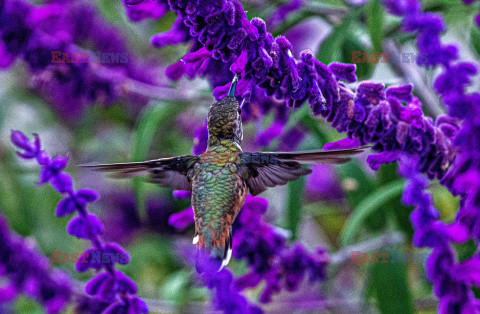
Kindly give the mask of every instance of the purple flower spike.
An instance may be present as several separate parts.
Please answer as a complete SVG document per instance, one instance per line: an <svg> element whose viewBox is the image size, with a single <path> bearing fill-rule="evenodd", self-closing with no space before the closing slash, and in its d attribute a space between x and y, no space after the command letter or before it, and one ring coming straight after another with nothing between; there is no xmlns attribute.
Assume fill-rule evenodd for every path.
<svg viewBox="0 0 480 314"><path fill-rule="evenodd" d="M440 215L433 205L433 198L424 191L428 184L427 180L415 170L415 160L402 159L399 170L407 180L402 198L403 204L412 205L416 206L411 215L411 219L414 230L413 244L419 247L433 247L432 252L426 263L427 277L433 284L435 293L440 299L439 311L444 313L454 312L469 312L469 309L476 308L478 311L478 302L470 292L468 286L477 281L478 271L469 271L474 267L478 267L478 257L474 256L463 263L458 264L448 242L462 242L466 240L465 230L455 223L449 226L438 220Z"/></svg>
<svg viewBox="0 0 480 314"><path fill-rule="evenodd" d="M40 141L38 135L34 134L35 139L33 145L30 141L22 132L13 130L11 132L11 140L14 145L23 150L23 152L16 152L19 156L25 159L30 159L34 158L38 156L40 151Z"/></svg>
<svg viewBox="0 0 480 314"><path fill-rule="evenodd" d="M53 270L48 267L48 262L47 258L27 241L10 231L4 218L0 214L0 274L2 278L2 286L0 289L0 303L9 302L13 301L22 293L42 304L46 312L51 313L58 313L63 311L70 300L72 293L72 288L71 281L66 274L57 269Z"/></svg>
<svg viewBox="0 0 480 314"><path fill-rule="evenodd" d="M58 192L67 196L57 205L56 213L58 217L70 215L76 212L78 215L72 218L67 226L67 233L79 238L90 240L93 247L85 251L77 261L75 267L77 271L84 272L90 269L100 270L105 269L104 273L98 273L96 277L90 280L86 287L86 293L96 296L100 302L106 303L110 312L115 313L146 313L148 310L142 300L135 296L137 288L134 282L120 271L115 270L115 264L126 265L129 261L129 255L121 246L113 242L105 243L98 237L103 231L103 224L96 215L87 213L87 204L97 200L99 196L95 191L87 189L74 190L71 175L62 171L66 166L68 159L61 156L52 158L45 152L41 150L39 137L35 135L35 140L32 144L24 134L18 131L12 131L12 143L21 151L17 154L26 159L32 159L36 158L41 167L40 175L42 183L50 182L53 188Z"/></svg>

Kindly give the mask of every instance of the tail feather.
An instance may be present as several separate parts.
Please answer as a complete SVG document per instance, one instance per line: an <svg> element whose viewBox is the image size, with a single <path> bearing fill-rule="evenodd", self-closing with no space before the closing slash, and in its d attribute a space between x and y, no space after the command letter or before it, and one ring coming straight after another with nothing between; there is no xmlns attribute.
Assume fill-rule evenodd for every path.
<svg viewBox="0 0 480 314"><path fill-rule="evenodd" d="M220 265L218 271L222 270L229 262L231 258L232 254L232 231L230 226L225 232L227 232L226 236L221 235L220 237L212 236L212 233L209 232L205 233L198 233L193 239L193 244L197 244L197 250L205 252L212 260L216 262ZM219 239L225 239L223 242Z"/></svg>

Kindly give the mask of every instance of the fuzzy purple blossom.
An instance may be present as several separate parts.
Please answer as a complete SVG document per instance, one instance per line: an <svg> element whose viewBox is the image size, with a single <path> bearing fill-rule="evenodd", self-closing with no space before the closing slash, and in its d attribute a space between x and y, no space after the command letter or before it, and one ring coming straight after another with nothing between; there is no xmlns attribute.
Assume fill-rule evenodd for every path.
<svg viewBox="0 0 480 314"><path fill-rule="evenodd" d="M65 309L71 298L72 294L72 289L71 282L66 274L58 270L51 269L47 258L31 243L10 231L4 218L0 214L0 275L5 281L0 288L0 304L14 301L19 294L25 294L40 303L48 313L58 313Z"/></svg>
<svg viewBox="0 0 480 314"><path fill-rule="evenodd" d="M129 261L129 255L121 246L114 242L103 242L100 237L104 228L102 223L96 215L87 212L87 204L96 201L99 196L95 191L87 189L74 190L73 181L70 175L64 172L68 159L61 156L51 158L41 147L39 137L35 134L33 144L21 131L11 131L11 142L20 150L17 154L24 159L35 159L41 167L39 185L49 182L58 193L67 195L57 206L56 213L58 217L68 216L77 213L70 221L67 226L67 233L78 238L91 241L93 247L86 250L79 259L75 266L77 271L84 272L90 269L105 270L105 272L98 272L95 277L89 280L85 288L86 293L96 297L101 301L109 304L103 313L118 313L123 311L129 313L146 313L148 310L143 300L135 296L137 289L136 284L122 272L114 269L116 263L126 265Z"/></svg>

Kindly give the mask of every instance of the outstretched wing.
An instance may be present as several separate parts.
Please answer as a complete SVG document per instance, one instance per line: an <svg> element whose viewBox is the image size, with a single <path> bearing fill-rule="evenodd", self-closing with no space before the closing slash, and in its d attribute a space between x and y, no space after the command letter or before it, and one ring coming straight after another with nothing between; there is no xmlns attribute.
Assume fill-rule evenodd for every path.
<svg viewBox="0 0 480 314"><path fill-rule="evenodd" d="M366 147L358 147L360 148L337 150L330 150L326 151L322 150L299 152L261 152L251 153L247 152L241 154L242 163L245 167L247 184L252 195L257 195L264 191L269 187L273 187L279 185L285 185L288 181L293 181L304 175L311 173L311 169L303 168L300 164L314 164L318 163L327 164L340 164L348 162L353 155L363 152Z"/></svg>
<svg viewBox="0 0 480 314"><path fill-rule="evenodd" d="M194 165L199 161L200 156L187 155L185 156L181 156L165 158L140 162L120 163L114 164L84 165L84 167L88 167L98 171L111 172L113 178L128 178L148 175L150 176L149 181L160 185L161 186L181 190L191 191L191 178Z"/></svg>

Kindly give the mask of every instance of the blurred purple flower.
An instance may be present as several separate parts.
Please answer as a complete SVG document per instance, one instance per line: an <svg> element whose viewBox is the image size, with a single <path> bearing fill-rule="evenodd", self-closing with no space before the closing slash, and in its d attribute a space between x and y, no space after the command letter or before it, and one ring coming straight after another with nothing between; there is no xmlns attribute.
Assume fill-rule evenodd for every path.
<svg viewBox="0 0 480 314"><path fill-rule="evenodd" d="M258 306L249 303L247 299L239 293L239 291L234 287L232 274L229 270L225 269L218 271L219 265L217 261L211 259L211 257L207 254L202 254L202 251L198 251L195 260L195 265L198 272L208 288L214 292L214 302L216 309L221 310L225 313L244 313L253 314L264 313Z"/></svg>
<svg viewBox="0 0 480 314"><path fill-rule="evenodd" d="M300 124L296 125L298 126L295 126L288 131L283 133L283 134L280 138L280 143L278 147L279 152L280 151L291 151L295 150L304 138L307 131L305 127Z"/></svg>
<svg viewBox="0 0 480 314"><path fill-rule="evenodd" d="M24 293L41 304L48 313L60 313L70 301L72 294L72 288L70 280L66 274L56 269L50 269L47 258L26 240L10 231L4 218L0 215L0 276L6 280L0 288L0 304L14 301L20 293Z"/></svg>
<svg viewBox="0 0 480 314"><path fill-rule="evenodd" d="M442 64L446 66L458 57L457 47L453 45L445 45L441 43L440 34L445 31L445 23L441 15L432 13L423 13L420 1L416 0L399 1L391 0L383 0L384 5L391 14L403 16L402 25L403 30L409 32L416 32L416 40L419 53L417 60L418 64L426 66L434 66Z"/></svg>
<svg viewBox="0 0 480 314"><path fill-rule="evenodd" d="M190 207L178 213L173 214L169 217L168 222L170 225L174 227L179 229L183 229L194 223L194 216L192 207Z"/></svg>
<svg viewBox="0 0 480 314"><path fill-rule="evenodd" d="M264 198L248 196L239 216L234 224L233 256L238 259L246 259L250 272L235 280L235 286L240 290L257 286L261 281L265 280L266 285L260 296L260 302L267 303L271 301L272 295L282 290L293 291L297 289L299 284L308 273L311 282L326 280L326 269L329 261L328 254L324 249L319 249L313 253L307 252L298 244L288 247L283 236L278 233L274 227L264 222L261 217L266 211L268 204Z"/></svg>
<svg viewBox="0 0 480 314"><path fill-rule="evenodd" d="M114 270L115 263L126 265L129 260L128 254L121 246L114 242L104 243L99 237L103 230L103 226L97 215L87 213L86 205L97 200L99 196L95 191L86 189L74 190L71 176L63 170L67 163L67 158L60 156L52 158L40 148L40 140L36 134L34 144L22 133L18 131L11 131L11 142L21 151L17 154L25 159L35 159L41 167L40 176L40 185L49 182L56 191L61 194L66 194L65 198L57 205L56 214L59 217L70 215L77 211L77 216L71 219L67 226L67 233L81 239L89 239L93 246L82 254L75 266L77 271L84 272L90 269L105 269L105 272L100 272L87 283L85 290L87 294L94 295L103 302L111 303L104 313L117 313L121 311L133 313L146 313L148 310L144 302L136 296L137 288L135 283L120 271Z"/></svg>
<svg viewBox="0 0 480 314"><path fill-rule="evenodd" d="M335 168L330 165L317 164L312 167L312 173L307 177L306 186L306 195L309 200L314 201L319 201L326 200L337 201L343 199L343 190L340 184L339 179L336 173Z"/></svg>
<svg viewBox="0 0 480 314"><path fill-rule="evenodd" d="M17 0L7 0L0 12L0 56L2 68L6 68L17 58L23 59L30 68L32 76L29 86L36 89L42 97L46 98L55 111L64 119L72 121L79 117L86 106L97 102L108 105L122 97L128 97L130 101L144 105L147 99L137 96L135 99L121 88L129 78L145 83L153 83L153 77L147 67L136 60L119 31L110 25L95 11L94 7L73 1L66 3L60 1L40 6ZM117 56L127 57L127 60L107 60L103 56L114 53ZM82 51L81 46L93 49L95 52ZM100 52L102 56L95 56L96 52ZM55 63L53 53L57 53Z"/></svg>
<svg viewBox="0 0 480 314"><path fill-rule="evenodd" d="M160 234L167 235L178 233L168 222L172 215L171 204L168 200L160 197L147 197L146 202L146 218L143 222L139 215L135 200L134 194L129 191L120 192L116 192L104 195L102 204L105 214L103 218L105 229L105 239L121 243L128 243L136 232L147 230L155 232Z"/></svg>
<svg viewBox="0 0 480 314"><path fill-rule="evenodd" d="M160 19L169 9L167 0L142 1L134 0L123 0L125 8L126 14L131 20L136 22L147 18L152 19Z"/></svg>
<svg viewBox="0 0 480 314"><path fill-rule="evenodd" d="M195 131L194 138L194 146L191 152L195 155L199 155L203 153L207 148L208 138L208 128L206 124L200 127Z"/></svg>
<svg viewBox="0 0 480 314"><path fill-rule="evenodd" d="M304 0L291 0L286 3L278 7L272 15L267 19L266 24L269 30L273 29L281 24L287 19L288 15L295 11L300 9L304 2Z"/></svg>
<svg viewBox="0 0 480 314"><path fill-rule="evenodd" d="M299 58L301 51L305 50L309 50L316 54L323 40L328 36L329 30L328 25L325 21L318 17L313 17L308 19L304 19L301 23L290 28L285 32L285 36L291 43L295 50L292 52L296 58Z"/></svg>
<svg viewBox="0 0 480 314"><path fill-rule="evenodd" d="M438 220L438 213L433 205L431 196L423 192L427 184L426 180L413 169L404 165L403 174L408 179L403 198L405 203L417 205L410 218L415 229L414 245L433 247L433 252L427 262L427 276L434 284L434 292L440 298L439 313L471 313L480 311L480 307L471 290L471 285L478 285L476 274L468 270L479 266L476 256L458 264L455 255L450 248L449 242L462 243L470 239L478 240L480 227L480 160L478 154L480 147L480 123L477 118L479 113L480 93L467 94L467 86L471 84L472 77L478 73L477 66L467 62L458 62L457 50L455 46L442 44L440 36L445 29L445 22L440 14L425 13L421 12L421 2L414 0L405 2L383 1L391 13L403 17L402 25L406 31L416 32L418 51L425 57L416 61L421 65L429 66L442 65L442 73L434 80L434 88L440 95L443 102L448 108L450 116L437 117L437 124L445 136L451 139L456 147L456 158L448 168L448 172L443 177L441 183L448 187L453 194L461 196L460 207L454 223L446 225ZM406 164L414 164L417 160L409 160ZM457 127L461 122L461 128ZM409 116L415 120L419 119Z"/></svg>
<svg viewBox="0 0 480 314"><path fill-rule="evenodd" d="M439 313L474 313L480 310L479 302L475 298L470 288L471 285L479 285L477 272L480 265L476 256L465 262L457 265L456 257L448 242L464 243L468 238L468 234L463 226L456 223L447 226L439 220L440 216L433 204L433 197L424 190L428 187L428 182L415 168L415 160L403 159L400 163L400 172L407 179L402 199L403 204L416 206L410 216L414 230L413 244L418 247L429 247L434 249L426 262L427 277L433 284L435 293L440 300ZM467 271L476 268L475 272Z"/></svg>

